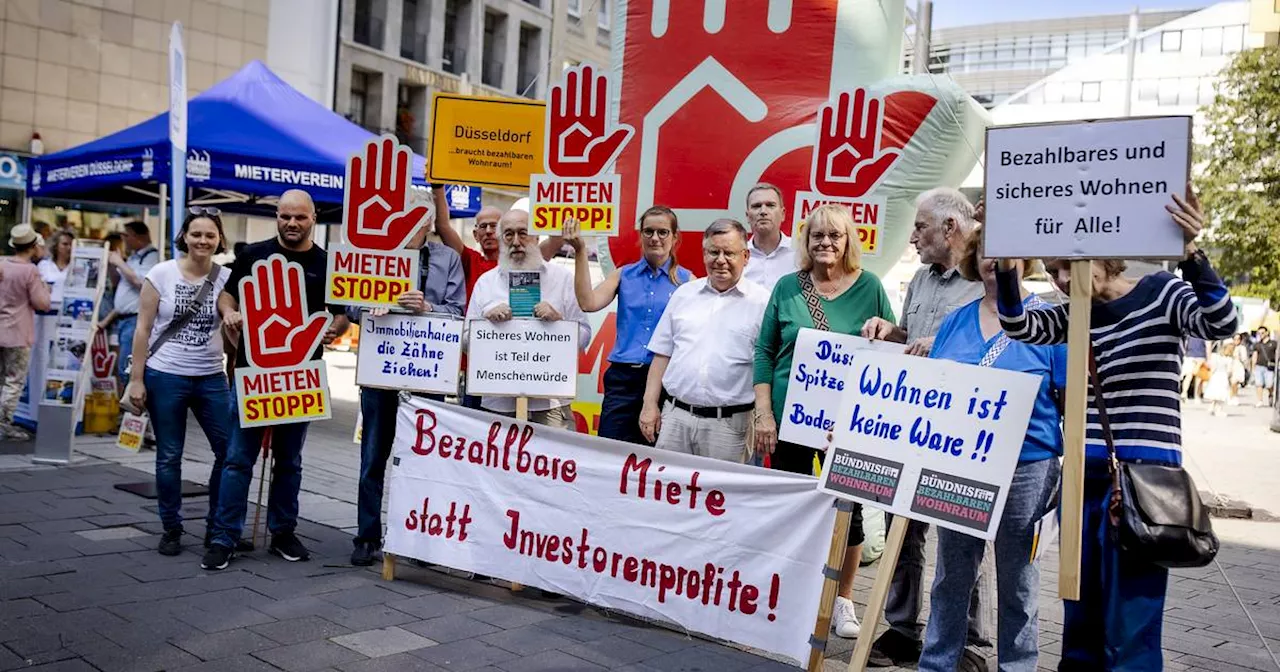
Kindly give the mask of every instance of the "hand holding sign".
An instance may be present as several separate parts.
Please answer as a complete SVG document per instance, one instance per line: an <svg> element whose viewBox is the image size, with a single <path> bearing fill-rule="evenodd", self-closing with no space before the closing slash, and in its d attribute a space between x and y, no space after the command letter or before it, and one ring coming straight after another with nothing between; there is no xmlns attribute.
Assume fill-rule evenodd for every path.
<svg viewBox="0 0 1280 672"><path fill-rule="evenodd" d="M608 77L586 64L567 70L564 82L552 85L548 113L546 169L558 177L592 177L599 174L614 161L635 131L630 125L621 124L611 129L608 117Z"/></svg>
<svg viewBox="0 0 1280 672"><path fill-rule="evenodd" d="M344 197L344 239L347 244L366 249L388 251L400 249L425 220L429 210L425 204L410 207L411 171L412 154L407 146L399 145L394 137L385 135L366 142L363 158L358 152L348 160Z"/></svg>
<svg viewBox="0 0 1280 672"><path fill-rule="evenodd" d="M295 367L308 360L319 345L332 318L328 313L309 313L301 264L286 261L282 255L272 255L268 260L255 262L250 276L240 281L240 301L244 312L246 356L251 366L261 368L284 368Z"/></svg>
<svg viewBox="0 0 1280 672"><path fill-rule="evenodd" d="M842 92L834 105L829 102L820 108L820 131L812 173L813 188L824 195L857 198L869 193L879 182L901 154L901 149L882 147L883 101L873 96L869 100L865 89L860 88L854 91L851 102L850 92Z"/></svg>
<svg viewBox="0 0 1280 672"><path fill-rule="evenodd" d="M1204 226L1204 219L1198 198L1192 186L1188 183L1185 200L1177 195L1173 194L1174 206L1166 205L1166 209L1170 214L1175 222L1183 229L1186 245L1185 252L1188 257L1195 253L1197 249L1195 242Z"/></svg>

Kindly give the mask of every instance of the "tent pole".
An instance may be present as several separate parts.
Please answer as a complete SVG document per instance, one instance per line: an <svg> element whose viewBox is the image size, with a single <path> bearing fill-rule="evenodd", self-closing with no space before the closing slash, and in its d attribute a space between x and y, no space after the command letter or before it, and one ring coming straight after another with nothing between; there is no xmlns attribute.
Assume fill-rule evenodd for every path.
<svg viewBox="0 0 1280 672"><path fill-rule="evenodd" d="M171 238L168 234L168 227L166 226L167 214L167 205L168 185L162 181L159 185L159 228L157 240L169 242ZM165 260L168 255L170 244L162 244L157 246L160 260Z"/></svg>

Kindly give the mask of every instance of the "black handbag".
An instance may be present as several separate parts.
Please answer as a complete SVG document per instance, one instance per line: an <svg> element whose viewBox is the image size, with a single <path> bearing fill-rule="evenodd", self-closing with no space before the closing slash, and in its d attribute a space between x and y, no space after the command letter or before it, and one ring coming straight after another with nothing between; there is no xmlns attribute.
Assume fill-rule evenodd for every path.
<svg viewBox="0 0 1280 672"><path fill-rule="evenodd" d="M1201 567L1211 563L1219 551L1219 541L1213 531L1209 514L1189 473L1180 466L1118 461L1117 455L1095 360L1090 352L1089 371L1099 418L1108 451L1112 488L1108 509L1112 537L1125 553L1165 568Z"/></svg>

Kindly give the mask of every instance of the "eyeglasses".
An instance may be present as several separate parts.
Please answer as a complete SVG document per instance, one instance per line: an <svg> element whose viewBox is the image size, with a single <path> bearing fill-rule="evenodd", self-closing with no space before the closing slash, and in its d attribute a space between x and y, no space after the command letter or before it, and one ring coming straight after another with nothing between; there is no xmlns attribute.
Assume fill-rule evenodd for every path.
<svg viewBox="0 0 1280 672"><path fill-rule="evenodd" d="M817 242L822 242L826 240L830 240L834 244L841 242L846 236L842 233L837 232L827 233L816 233L812 232L809 234L810 240Z"/></svg>
<svg viewBox="0 0 1280 672"><path fill-rule="evenodd" d="M220 209L215 207L191 206L187 209L191 215L200 216L219 217L221 213Z"/></svg>
<svg viewBox="0 0 1280 672"><path fill-rule="evenodd" d="M704 248L704 256L713 260L722 258L726 259L730 259L743 254L745 250L740 251L718 250L710 250Z"/></svg>
<svg viewBox="0 0 1280 672"><path fill-rule="evenodd" d="M655 237L661 240L664 240L668 238L672 235L672 231L669 229L664 229L646 228L641 231L642 237L651 238Z"/></svg>
<svg viewBox="0 0 1280 672"><path fill-rule="evenodd" d="M491 223L477 223L474 228L477 230L497 230L497 223L489 222Z"/></svg>

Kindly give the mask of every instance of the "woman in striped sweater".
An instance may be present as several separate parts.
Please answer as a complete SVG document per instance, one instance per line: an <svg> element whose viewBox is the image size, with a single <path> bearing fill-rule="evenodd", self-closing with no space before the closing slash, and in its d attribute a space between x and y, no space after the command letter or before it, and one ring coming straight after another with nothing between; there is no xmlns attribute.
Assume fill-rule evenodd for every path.
<svg viewBox="0 0 1280 672"><path fill-rule="evenodd" d="M1186 256L1178 265L1183 278L1161 271L1135 281L1123 276L1123 261L1093 261L1092 269L1091 341L1119 460L1177 465L1181 463L1180 386L1183 338L1189 336L1212 340L1231 337L1236 331L1237 316L1228 291L1194 241L1204 226L1198 200L1189 187L1186 199L1173 195L1173 206L1166 206L1173 222L1184 231ZM1124 555L1110 538L1106 507L1111 486L1106 447L1090 389L1087 424L1080 601L1065 603L1061 672L1080 670L1162 670L1161 631L1168 570ZM1002 326L1010 338L1033 344L1061 344L1067 340L1068 306L1025 310L1018 294L1018 278L1008 262L1000 262L998 307ZM1046 268L1061 291L1069 292L1070 261L1047 261Z"/></svg>

